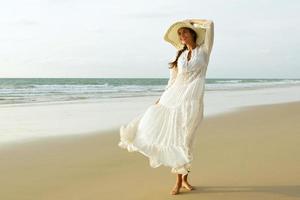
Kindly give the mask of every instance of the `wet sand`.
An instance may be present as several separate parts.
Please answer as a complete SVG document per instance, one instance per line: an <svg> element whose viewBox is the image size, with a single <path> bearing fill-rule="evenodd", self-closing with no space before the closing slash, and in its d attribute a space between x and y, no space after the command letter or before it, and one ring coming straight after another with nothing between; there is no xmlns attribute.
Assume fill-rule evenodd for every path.
<svg viewBox="0 0 300 200"><path fill-rule="evenodd" d="M219 199L226 200L271 199L300 199L300 102L277 104L245 107L237 111L221 114L204 118L201 131L197 136L193 165L188 179L195 188L192 192L182 189L179 195L174 196L169 193L175 183L176 177L170 171L169 167L150 168L148 158L137 152L129 152L117 146L119 139L119 133L117 129L83 135L61 136L38 139L34 141L0 147L0 170L1 174L0 183L0 199L11 200L44 200L119 199L127 200L156 199Z"/></svg>

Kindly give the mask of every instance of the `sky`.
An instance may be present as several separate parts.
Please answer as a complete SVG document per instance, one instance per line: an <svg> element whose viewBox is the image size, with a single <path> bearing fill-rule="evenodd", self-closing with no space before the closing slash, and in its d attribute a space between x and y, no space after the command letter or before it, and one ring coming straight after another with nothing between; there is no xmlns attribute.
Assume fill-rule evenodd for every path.
<svg viewBox="0 0 300 200"><path fill-rule="evenodd" d="M206 76L208 78L300 78L300 17L297 13L300 9L300 1L294 0L283 1L279 0L188 0L184 1L174 0L154 0L150 1L140 0L34 0L15 0L5 1L1 0L0 11L0 78L124 78L169 78L168 64L176 54L176 49L170 44L163 40L163 36L170 25L177 21L190 18L209 19L214 21L215 34L214 43Z"/></svg>

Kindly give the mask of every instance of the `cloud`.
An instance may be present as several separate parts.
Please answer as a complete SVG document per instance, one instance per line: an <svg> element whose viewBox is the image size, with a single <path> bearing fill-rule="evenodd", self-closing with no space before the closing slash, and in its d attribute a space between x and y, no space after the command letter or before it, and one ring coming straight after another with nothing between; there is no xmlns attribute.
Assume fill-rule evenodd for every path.
<svg viewBox="0 0 300 200"><path fill-rule="evenodd" d="M297 55L299 51L300 38L298 36L300 32L300 18L298 12L300 5L299 1L292 0L288 2L265 0L242 1L234 0L223 1L219 0L203 1L193 0L186 2L175 0L158 1L134 0L123 1L119 0L106 1L102 0L31 0L25 1L14 0L3 3L0 8L1 39L0 53L1 57L0 64L0 77L4 74L11 76L25 72L24 76L42 68L40 72L43 76L52 75L54 70L60 77L69 75L81 77L86 75L102 77L122 77L126 76L159 77L168 76L167 63L176 54L175 49L164 41L162 37L164 32L172 22L182 19L191 18L207 18L215 21L215 40L211 59L210 68L217 71L209 71L208 76L220 75L229 76L233 73L253 77L257 75L268 76L269 70L276 66L285 64L283 70L293 76L300 76L300 70L295 67L300 61ZM76 66L76 71L72 71L72 66ZM88 66L89 72L85 71Z"/></svg>

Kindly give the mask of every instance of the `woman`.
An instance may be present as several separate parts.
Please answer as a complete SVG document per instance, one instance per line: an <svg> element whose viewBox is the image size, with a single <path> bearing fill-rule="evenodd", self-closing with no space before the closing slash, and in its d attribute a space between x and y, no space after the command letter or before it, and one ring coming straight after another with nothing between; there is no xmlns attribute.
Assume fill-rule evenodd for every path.
<svg viewBox="0 0 300 200"><path fill-rule="evenodd" d="M195 189L187 181L188 174L191 170L191 163L193 159L193 151L195 144L195 137L199 129L203 116L203 99L205 87L205 77L211 51L213 46L214 30L214 26L213 21L202 19L189 19L174 23L167 31L164 37L165 40L170 43L178 50L177 55L174 61L170 63L171 67L169 68L170 76L168 83L160 98L155 104L150 106L146 111L138 116L125 126L120 126L120 139L119 146L126 149L130 152L137 151L143 154L149 158L150 166L154 168L164 165L172 168L171 172L176 174L176 184L172 189L170 194L174 195L179 193L181 187L191 190Z"/></svg>

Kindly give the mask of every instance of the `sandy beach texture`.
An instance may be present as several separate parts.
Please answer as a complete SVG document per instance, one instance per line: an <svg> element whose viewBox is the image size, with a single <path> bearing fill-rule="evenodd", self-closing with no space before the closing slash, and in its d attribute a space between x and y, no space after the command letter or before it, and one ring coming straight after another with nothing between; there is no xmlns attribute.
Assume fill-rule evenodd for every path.
<svg viewBox="0 0 300 200"><path fill-rule="evenodd" d="M241 110L204 118L201 131L197 136L195 157L189 178L190 182L197 190L189 191L182 188L180 194L174 196L169 194L175 182L175 176L170 173L170 168L162 166L154 169L149 166L148 159L140 153L134 152L130 153L118 147L119 135L118 130L113 130L102 133L97 132L85 135L62 136L22 143L15 145L4 146L0 148L0 170L1 174L0 183L0 200L78 200L111 199L122 200L185 199L197 199L248 200L300 199L300 106L300 102L245 107Z"/></svg>

